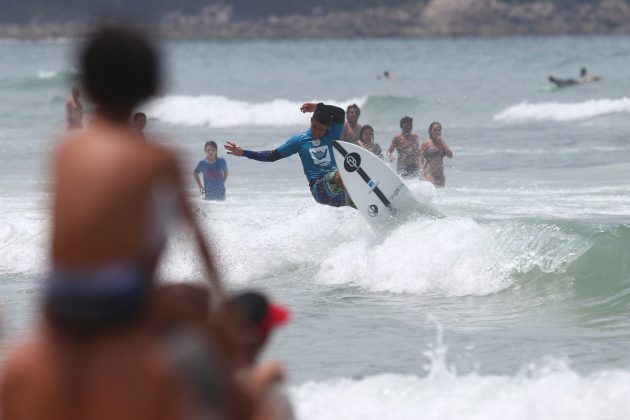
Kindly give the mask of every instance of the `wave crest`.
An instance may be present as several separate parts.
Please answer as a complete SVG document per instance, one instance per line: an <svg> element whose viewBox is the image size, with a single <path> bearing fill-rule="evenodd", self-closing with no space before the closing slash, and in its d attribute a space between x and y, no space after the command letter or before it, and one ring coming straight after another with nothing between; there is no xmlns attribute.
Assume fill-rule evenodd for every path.
<svg viewBox="0 0 630 420"><path fill-rule="evenodd" d="M592 99L584 102L574 103L562 103L554 102L534 104L524 102L506 109L493 117L493 120L507 122L542 121L571 121L596 117L610 114L630 112L630 98L625 97L618 99Z"/></svg>
<svg viewBox="0 0 630 420"><path fill-rule="evenodd" d="M161 98L149 104L147 112L150 116L167 123L191 126L203 126L219 128L242 126L290 126L303 125L308 122L309 115L300 114L299 109L303 102L292 101L285 99L276 99L267 102L255 103L230 99L222 96L214 95L186 96L180 95L174 95ZM322 102L344 107L356 102L361 107L365 99L358 98L345 101L326 100Z"/></svg>

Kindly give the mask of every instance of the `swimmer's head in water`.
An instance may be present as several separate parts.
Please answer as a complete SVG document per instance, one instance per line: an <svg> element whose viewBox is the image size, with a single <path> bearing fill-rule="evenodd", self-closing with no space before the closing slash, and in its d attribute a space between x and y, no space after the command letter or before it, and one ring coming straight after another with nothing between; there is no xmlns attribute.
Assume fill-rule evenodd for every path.
<svg viewBox="0 0 630 420"><path fill-rule="evenodd" d="M357 122L360 115L360 109L356 104L352 104L347 107L346 114L347 120L350 122L356 123Z"/></svg>
<svg viewBox="0 0 630 420"><path fill-rule="evenodd" d="M401 118L400 122L400 126L403 130L407 130L409 131L412 129L413 125L413 118L409 116L405 116Z"/></svg>
<svg viewBox="0 0 630 420"><path fill-rule="evenodd" d="M146 126L147 118L145 113L141 112L138 112L134 114L133 119L134 127L141 130L145 128Z"/></svg>
<svg viewBox="0 0 630 420"><path fill-rule="evenodd" d="M583 77L587 75L587 73L588 73L586 68L584 67L582 67L580 72L580 76Z"/></svg>
<svg viewBox="0 0 630 420"><path fill-rule="evenodd" d="M359 134L359 138L362 142L366 142L370 143L373 141L374 137L374 131L372 126L368 125L364 125L361 129Z"/></svg>
<svg viewBox="0 0 630 420"><path fill-rule="evenodd" d="M440 123L438 122L432 122L429 127L428 131L430 135L433 133L441 133L442 129L442 127Z"/></svg>
<svg viewBox="0 0 630 420"><path fill-rule="evenodd" d="M135 106L152 96L157 92L160 82L160 69L158 52L147 37L140 32L123 26L110 26L101 27L88 37L80 53L80 65L82 81L88 95L95 103L100 113L117 120L127 120Z"/></svg>

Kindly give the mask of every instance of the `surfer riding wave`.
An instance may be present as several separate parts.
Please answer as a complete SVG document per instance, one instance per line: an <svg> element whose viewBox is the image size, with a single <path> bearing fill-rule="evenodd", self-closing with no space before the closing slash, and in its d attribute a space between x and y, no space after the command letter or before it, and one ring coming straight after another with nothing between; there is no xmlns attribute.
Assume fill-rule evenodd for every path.
<svg viewBox="0 0 630 420"><path fill-rule="evenodd" d="M304 103L299 110L304 113L313 113L309 129L292 137L276 149L265 151L253 151L244 149L233 142L227 142L225 146L227 153L236 156L243 156L253 160L271 162L288 157L297 153L300 157L312 196L318 203L335 207L349 206L355 207L344 186L336 167L336 164L332 149L332 141L340 138L345 118L345 111L338 107L321 103Z"/></svg>

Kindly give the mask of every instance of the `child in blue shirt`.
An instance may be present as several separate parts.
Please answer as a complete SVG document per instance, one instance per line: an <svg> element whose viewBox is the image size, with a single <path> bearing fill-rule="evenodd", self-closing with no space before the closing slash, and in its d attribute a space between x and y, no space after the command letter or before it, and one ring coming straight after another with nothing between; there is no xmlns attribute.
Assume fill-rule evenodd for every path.
<svg viewBox="0 0 630 420"><path fill-rule="evenodd" d="M202 198L209 200L225 200L225 181L228 175L228 169L225 159L217 157L217 144L213 141L209 141L205 143L204 150L206 154L206 158L198 163L193 173L193 177L201 193ZM202 187L199 177L199 173L203 173L203 179L204 183Z"/></svg>

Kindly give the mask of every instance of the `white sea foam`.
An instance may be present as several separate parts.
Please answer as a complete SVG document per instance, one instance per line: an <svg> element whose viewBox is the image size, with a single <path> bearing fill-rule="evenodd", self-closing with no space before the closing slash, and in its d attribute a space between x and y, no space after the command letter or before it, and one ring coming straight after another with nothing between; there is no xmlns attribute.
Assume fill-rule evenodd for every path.
<svg viewBox="0 0 630 420"><path fill-rule="evenodd" d="M57 71L49 70L39 70L37 73L37 78L40 79L45 80L49 80L54 78L58 76L59 73Z"/></svg>
<svg viewBox="0 0 630 420"><path fill-rule="evenodd" d="M506 109L493 117L495 121L515 122L532 121L571 121L591 118L609 114L622 113L630 112L630 98L624 97L619 99L592 99L584 102L574 103L562 103L554 102L533 104L524 102Z"/></svg>
<svg viewBox="0 0 630 420"><path fill-rule="evenodd" d="M572 370L566 360L547 357L537 363L529 363L513 376L482 375L478 373L460 374L447 362L448 348L443 342L442 328L438 326L437 340L423 354L428 362L424 366L425 376L414 375L382 374L359 379L344 378L319 382L308 382L291 388L290 393L298 418L309 420L377 419L496 420L508 419L513 420L590 420L594 419L621 420L630 418L630 400L626 397L630 389L630 372L621 370L600 372L584 376Z"/></svg>
<svg viewBox="0 0 630 420"><path fill-rule="evenodd" d="M173 95L158 99L148 105L146 111L149 116L167 123L192 126L224 127L247 126L288 126L303 125L308 122L309 115L300 114L299 109L302 103L285 99L275 99L271 101L257 103L235 100L216 95L185 96ZM363 104L364 99L351 99L346 101L324 100L323 102L344 107L352 103Z"/></svg>
<svg viewBox="0 0 630 420"><path fill-rule="evenodd" d="M295 282L315 282L325 286L359 286L370 291L446 296L485 295L496 293L513 285L518 274L536 269L549 273L562 273L568 265L589 249L590 243L582 236L567 233L554 226L526 225L510 221L482 224L468 217L450 217L436 220L424 218L410 221L384 234L370 230L354 209L339 209L313 205L308 197L296 199L288 197L286 207L262 210L246 206L214 206L215 212L202 216L210 238L215 238L220 266L229 283L248 284L275 277ZM195 251L190 250L191 238L186 234L169 246L170 256L165 267L166 278L198 278L201 274ZM290 271L299 274L286 276Z"/></svg>
<svg viewBox="0 0 630 420"><path fill-rule="evenodd" d="M588 249L588 244L582 237L566 234L557 229L513 224L481 224L469 218L446 218L437 220L422 219L404 224L391 232L381 242L365 236L350 239L333 248L322 264L317 277L320 282L327 284L356 284L373 291L402 292L420 294L436 294L445 296L486 295L501 291L514 283L514 274L528 272L536 267L546 272L561 272L565 266Z"/></svg>
<svg viewBox="0 0 630 420"><path fill-rule="evenodd" d="M45 213L38 209L39 201L17 200L5 198L0 209L2 209L0 221L0 274L42 273L46 267L49 251L48 243L49 235L49 227Z"/></svg>
<svg viewBox="0 0 630 420"><path fill-rule="evenodd" d="M306 420L376 419L497 420L591 420L595 419L622 420L630 418L630 399L626 398L630 390L630 371L612 371L583 376L566 367L545 367L532 372L531 376L484 376L473 374L463 376L447 375L432 378L404 375L384 374L361 379L341 379L322 382L311 382L292 388L291 394L299 418Z"/></svg>
<svg viewBox="0 0 630 420"><path fill-rule="evenodd" d="M553 225L535 224L521 224L516 221L480 223L469 217L450 217L439 219L418 218L384 233L372 231L354 209L339 209L316 205L302 190L286 191L281 204L263 193L252 201L233 197L231 202L213 204L199 203L198 216L209 238L215 245L219 267L230 284L249 284L276 277L293 282L315 282L325 286L343 285L358 286L370 291L447 296L486 295L498 292L514 284L516 275L536 269L549 273L562 273L566 267L590 248L589 240L577 234L570 234ZM0 273L42 272L46 266L49 233L45 211L37 208L41 203L27 200L12 202L6 199L0 228ZM170 280L192 280L205 278L189 229L176 227L171 230L166 254L160 270L162 278Z"/></svg>

